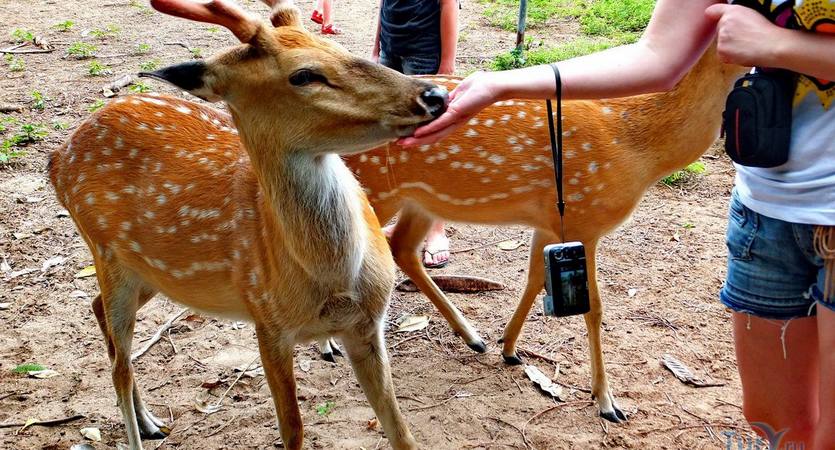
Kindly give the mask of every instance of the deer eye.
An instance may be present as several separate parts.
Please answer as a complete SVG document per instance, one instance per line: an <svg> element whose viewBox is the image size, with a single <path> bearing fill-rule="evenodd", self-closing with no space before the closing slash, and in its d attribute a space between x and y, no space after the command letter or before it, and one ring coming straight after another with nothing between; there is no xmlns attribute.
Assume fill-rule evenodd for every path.
<svg viewBox="0 0 835 450"><path fill-rule="evenodd" d="M327 80L324 76L313 71L309 69L300 69L292 74L289 78L290 84L294 86L304 86L313 82L318 82L322 83L327 84Z"/></svg>

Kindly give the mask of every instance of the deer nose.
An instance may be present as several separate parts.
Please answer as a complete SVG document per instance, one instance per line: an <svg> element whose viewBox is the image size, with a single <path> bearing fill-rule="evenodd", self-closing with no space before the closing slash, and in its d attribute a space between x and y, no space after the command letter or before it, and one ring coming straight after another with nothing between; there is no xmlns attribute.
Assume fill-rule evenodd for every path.
<svg viewBox="0 0 835 450"><path fill-rule="evenodd" d="M420 97L423 102L428 113L432 115L435 118L439 117L447 108L449 102L448 91L444 88L436 86L428 89L423 92Z"/></svg>

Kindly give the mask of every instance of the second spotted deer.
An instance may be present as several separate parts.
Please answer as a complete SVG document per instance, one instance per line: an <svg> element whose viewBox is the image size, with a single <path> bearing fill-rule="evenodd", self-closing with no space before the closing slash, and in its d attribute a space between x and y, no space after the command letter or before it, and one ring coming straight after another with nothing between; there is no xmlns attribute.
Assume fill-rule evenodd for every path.
<svg viewBox="0 0 835 450"><path fill-rule="evenodd" d="M69 212L93 256L101 292L92 303L112 364L112 377L131 450L141 449L141 438L163 438L168 429L144 406L129 358L136 312L159 291L176 301L211 314L248 319L254 321L261 359L274 401L284 448L300 450L304 436L293 371L293 344L330 336L341 337L356 375L393 448L412 449L418 447L396 403L382 332L383 320L394 279L394 263L375 216L360 187L337 154L365 150L405 135L443 111L447 93L425 80L412 79L348 54L343 48L304 31L294 6L276 2L271 13L274 27L261 23L227 0L151 0L153 8L175 16L222 25L232 31L242 44L204 61L175 65L149 74L209 101L224 100L232 113L235 129L225 114L206 106L168 96L143 95L117 99L88 119L50 159L50 178L60 202Z"/></svg>

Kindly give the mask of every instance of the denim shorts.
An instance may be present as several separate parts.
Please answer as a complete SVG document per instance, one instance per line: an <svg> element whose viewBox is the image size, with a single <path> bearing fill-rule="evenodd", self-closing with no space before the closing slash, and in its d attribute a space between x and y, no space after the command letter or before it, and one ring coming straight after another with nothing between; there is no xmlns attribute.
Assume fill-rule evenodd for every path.
<svg viewBox="0 0 835 450"><path fill-rule="evenodd" d="M783 320L815 315L815 305L820 304L835 311L835 297L824 300L822 290L825 274L822 259L816 254L813 243L815 225L796 224L761 215L743 205L734 190L731 200L727 233L728 261L727 279L720 293L721 302L731 310L764 318Z"/></svg>
<svg viewBox="0 0 835 450"><path fill-rule="evenodd" d="M385 66L407 75L430 75L437 74L440 64L440 56L431 54L427 55L419 55L401 56L388 53L380 49L379 59L379 63Z"/></svg>

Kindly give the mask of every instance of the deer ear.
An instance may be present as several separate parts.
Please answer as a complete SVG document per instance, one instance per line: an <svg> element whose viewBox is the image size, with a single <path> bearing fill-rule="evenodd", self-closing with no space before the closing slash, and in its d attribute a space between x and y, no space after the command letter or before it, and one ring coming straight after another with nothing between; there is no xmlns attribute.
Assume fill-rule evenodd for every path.
<svg viewBox="0 0 835 450"><path fill-rule="evenodd" d="M155 78L173 85L207 101L218 101L222 98L213 91L207 82L206 77L208 71L208 67L204 61L192 61L166 67L153 72L141 72L137 75L141 77Z"/></svg>

